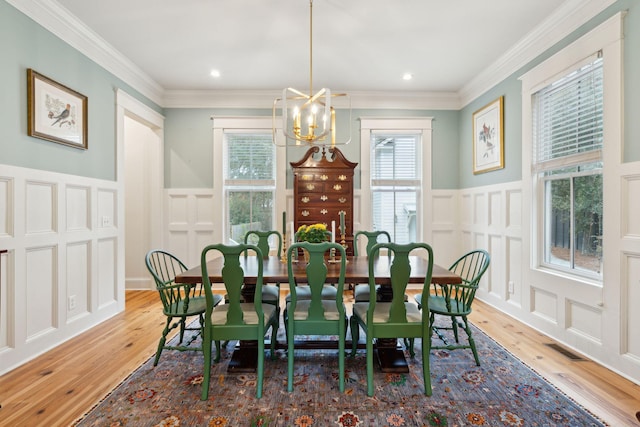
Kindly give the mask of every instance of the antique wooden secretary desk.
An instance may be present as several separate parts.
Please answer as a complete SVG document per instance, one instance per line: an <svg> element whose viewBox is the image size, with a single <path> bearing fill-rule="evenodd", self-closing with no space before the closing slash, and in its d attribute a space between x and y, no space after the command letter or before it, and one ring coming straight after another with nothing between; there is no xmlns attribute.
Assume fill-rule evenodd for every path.
<svg viewBox="0 0 640 427"><path fill-rule="evenodd" d="M353 186L354 170L357 164L346 159L341 151L337 147L313 146L306 153L301 160L291 163L294 179L294 227L296 231L301 225L308 225L316 223L324 223L330 231L332 220L336 225L336 242L341 243L342 237L339 231L339 223L340 211L344 212L346 250L348 255L353 255Z"/></svg>

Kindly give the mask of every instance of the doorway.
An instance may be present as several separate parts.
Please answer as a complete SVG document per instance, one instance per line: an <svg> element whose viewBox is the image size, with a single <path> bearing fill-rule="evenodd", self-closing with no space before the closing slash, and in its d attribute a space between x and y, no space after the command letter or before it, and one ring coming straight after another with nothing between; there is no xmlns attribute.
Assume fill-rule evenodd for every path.
<svg viewBox="0 0 640 427"><path fill-rule="evenodd" d="M119 91L118 98L119 113L118 118L118 179L121 188L120 196L124 226L124 286L126 290L155 289L155 285L145 266L144 257L149 250L162 247L162 232L163 152L163 117L142 103Z"/></svg>

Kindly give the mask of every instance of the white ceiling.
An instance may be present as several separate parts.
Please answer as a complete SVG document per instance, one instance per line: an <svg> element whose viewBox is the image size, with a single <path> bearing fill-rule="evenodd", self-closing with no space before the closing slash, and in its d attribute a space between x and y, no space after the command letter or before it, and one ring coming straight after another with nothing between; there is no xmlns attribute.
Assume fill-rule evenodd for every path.
<svg viewBox="0 0 640 427"><path fill-rule="evenodd" d="M606 0L314 0L313 5L313 88L329 87L334 91L390 91L398 93L459 93L480 77L486 75L504 58L530 45L533 38L544 37L545 30L559 26L561 21L573 15L587 3L606 3ZM309 0L120 0L98 1L76 0L31 0L36 3L53 3L63 15L71 14L66 21L77 26L76 32L85 34L99 45L111 47L149 81L165 92L192 91L272 91L290 87L307 91L309 84ZM406 72L413 73L413 81L403 81L402 75ZM212 69L221 71L219 79L209 76ZM14 4L24 0L7 0Z"/></svg>

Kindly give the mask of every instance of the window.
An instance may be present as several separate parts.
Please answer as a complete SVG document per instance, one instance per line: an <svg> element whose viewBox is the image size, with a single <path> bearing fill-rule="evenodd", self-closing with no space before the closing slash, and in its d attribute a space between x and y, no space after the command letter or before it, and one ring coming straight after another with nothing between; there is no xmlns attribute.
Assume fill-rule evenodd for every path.
<svg viewBox="0 0 640 427"><path fill-rule="evenodd" d="M354 231L363 230L383 230L389 232L393 241L400 243L432 241L432 210L428 206L431 200L431 155L432 117L360 117L360 154L361 182L360 209L354 218Z"/></svg>
<svg viewBox="0 0 640 427"><path fill-rule="evenodd" d="M596 55L532 95L533 168L534 178L542 194L537 213L542 220L542 229L540 235L540 265L589 277L601 278L603 222L602 150L604 129L603 122L603 65L601 55Z"/></svg>
<svg viewBox="0 0 640 427"><path fill-rule="evenodd" d="M421 139L421 135L417 133L410 134L385 132L372 132L370 141L371 151L371 201L373 230L384 230L390 233L393 242L406 243L418 241L417 236L417 219L416 214L421 184L421 175L419 150Z"/></svg>
<svg viewBox="0 0 640 427"><path fill-rule="evenodd" d="M268 230L277 229L276 212L286 211L286 148L272 144L272 116L250 117L212 117L213 127L212 158L213 187L212 196L214 201L213 212L199 211L198 215L206 219L210 214L212 223L217 225L211 235L203 236L207 243L212 240L230 244L243 241L246 231L250 228ZM272 247L276 248L274 239Z"/></svg>
<svg viewBox="0 0 640 427"><path fill-rule="evenodd" d="M272 134L267 132L237 133L225 132L225 190L227 205L227 215L231 241L239 243L243 242L246 232L250 230L269 230L273 228L275 205L275 146L272 142Z"/></svg>

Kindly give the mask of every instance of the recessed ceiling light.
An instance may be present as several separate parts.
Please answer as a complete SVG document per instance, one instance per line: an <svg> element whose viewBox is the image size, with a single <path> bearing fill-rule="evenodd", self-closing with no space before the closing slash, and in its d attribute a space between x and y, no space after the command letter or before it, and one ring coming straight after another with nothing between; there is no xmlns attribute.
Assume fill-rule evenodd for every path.
<svg viewBox="0 0 640 427"><path fill-rule="evenodd" d="M403 77L403 80L407 81L412 79L413 78L413 74L406 72L408 73L404 73L402 79Z"/></svg>
<svg viewBox="0 0 640 427"><path fill-rule="evenodd" d="M219 70L214 70L216 69L212 70L211 69L210 75L215 78L220 77L220 75L221 75Z"/></svg>

